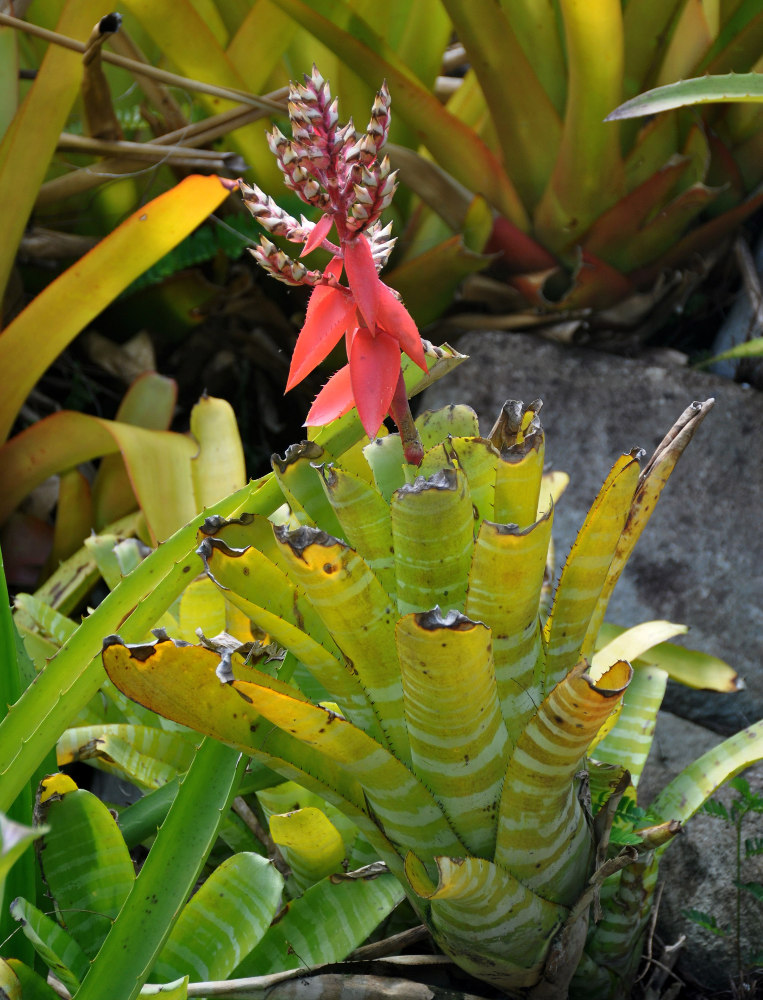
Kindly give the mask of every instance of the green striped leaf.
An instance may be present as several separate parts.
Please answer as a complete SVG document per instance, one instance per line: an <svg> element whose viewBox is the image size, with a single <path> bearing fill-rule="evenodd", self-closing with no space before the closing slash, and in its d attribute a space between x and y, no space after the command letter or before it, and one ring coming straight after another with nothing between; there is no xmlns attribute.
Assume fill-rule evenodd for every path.
<svg viewBox="0 0 763 1000"><path fill-rule="evenodd" d="M495 818L501 791L507 735L501 714L491 652L491 629L454 611L444 616L438 610L402 617L396 631L403 685L405 713L411 747L412 769L441 805L455 830L472 855L491 857L495 844Z"/></svg>
<svg viewBox="0 0 763 1000"><path fill-rule="evenodd" d="M665 671L671 679L691 688L733 693L741 689L743 683L737 672L727 663L719 658L705 652L690 649L668 642L661 642L651 646L639 655L639 662L633 666L652 665ZM600 629L597 638L597 647L600 648L624 632L623 627L605 622Z"/></svg>
<svg viewBox="0 0 763 1000"><path fill-rule="evenodd" d="M251 706L265 718L337 764L360 783L373 813L388 838L405 849L420 848L422 841L427 844L432 855L442 853L461 854L466 851L444 817L441 809L432 795L399 760L366 734L329 709L298 700L289 694L246 682L236 681L233 686Z"/></svg>
<svg viewBox="0 0 763 1000"><path fill-rule="evenodd" d="M56 975L72 994L76 993L89 967L88 957L76 941L57 923L26 900L18 897L10 905L11 916L20 923L24 934L32 943L36 952L51 971Z"/></svg>
<svg viewBox="0 0 763 1000"><path fill-rule="evenodd" d="M369 699L356 673L349 666L311 602L285 573L253 546L242 549L231 549L217 537L206 537L199 551L204 555L207 569L217 583L226 588L231 601L249 618L279 644L291 651L338 703L346 715L374 735L381 732Z"/></svg>
<svg viewBox="0 0 763 1000"><path fill-rule="evenodd" d="M152 972L153 977L169 980L190 974L191 980L205 981L225 979L246 955L257 945L269 926L279 907L283 885L282 876L266 858L254 853L240 853L228 858L213 871L182 910Z"/></svg>
<svg viewBox="0 0 763 1000"><path fill-rule="evenodd" d="M449 437L447 441L433 447L426 451L418 473L427 479L444 468L457 468L464 472L467 478L474 515L474 531L477 531L482 521L494 519L496 469L499 461L498 452L486 438L475 437Z"/></svg>
<svg viewBox="0 0 763 1000"><path fill-rule="evenodd" d="M622 455L614 465L587 515L574 543L561 575L550 616L545 627L548 650L545 684L546 691L550 690L581 657L590 654L595 637L588 628L608 577L615 550L628 517L639 477L639 464L634 454Z"/></svg>
<svg viewBox="0 0 763 1000"><path fill-rule="evenodd" d="M365 878L360 871L355 877L338 880L327 878L308 889L301 897L288 903L277 922L272 924L255 950L235 970L235 977L267 975L284 970L324 963L341 961L360 945L403 899L404 893L399 881L391 875L370 873Z"/></svg>
<svg viewBox="0 0 763 1000"><path fill-rule="evenodd" d="M0 958L0 995L9 1000L56 1000L60 996L39 975L23 963L10 957L7 962Z"/></svg>
<svg viewBox="0 0 763 1000"><path fill-rule="evenodd" d="M397 584L397 604L399 614L427 611L438 605L445 609L463 611L473 542L473 512L467 479L459 469L444 468L428 479L418 476L413 484L401 487L392 497L391 514Z"/></svg>
<svg viewBox="0 0 763 1000"><path fill-rule="evenodd" d="M722 784L740 772L763 758L763 719L727 739L703 755L687 767L660 792L651 804L650 809L663 818L686 822Z"/></svg>
<svg viewBox="0 0 763 1000"><path fill-rule="evenodd" d="M116 822L107 808L97 797L86 791L77 789L49 800L41 807L50 830L45 836L40 852L40 860L45 880L53 897L61 922L89 958L95 957L132 886L135 876L132 862Z"/></svg>
<svg viewBox="0 0 763 1000"><path fill-rule="evenodd" d="M305 441L300 444L289 446L283 459L276 455L272 456L271 463L274 474L292 510L302 524L318 525L324 530L337 537L343 537L341 525L321 486L321 481L314 466L324 457L324 452L315 442Z"/></svg>
<svg viewBox="0 0 763 1000"><path fill-rule="evenodd" d="M198 741L194 734L164 731L155 727L124 724L101 725L72 727L63 734L56 746L58 767L80 760L97 760L101 768L107 772L126 775L131 781L145 788L158 788L189 768Z"/></svg>
<svg viewBox="0 0 763 1000"><path fill-rule="evenodd" d="M366 562L346 544L318 530L303 527L293 532L276 527L276 536L295 580L300 584L334 640L351 664L372 705L389 746L400 760L407 761L410 757L403 712L402 689L394 637L395 611L393 603Z"/></svg>
<svg viewBox="0 0 763 1000"><path fill-rule="evenodd" d="M514 523L524 528L534 523L537 516L545 453L545 439L538 415L542 406L539 399L527 405L518 400L506 400L489 437L501 456L496 468L494 520L502 524Z"/></svg>
<svg viewBox="0 0 763 1000"><path fill-rule="evenodd" d="M652 745L658 712L663 699L668 677L667 673L653 666L644 666L634 670L633 678L624 697L622 709L614 726L592 751L593 757L598 761L622 766L628 769L634 787L638 786L641 774Z"/></svg>
<svg viewBox="0 0 763 1000"><path fill-rule="evenodd" d="M417 417L415 423L425 451L446 440L450 437L479 437L479 422L476 412L469 406L462 404L451 404L436 410L426 410Z"/></svg>
<svg viewBox="0 0 763 1000"><path fill-rule="evenodd" d="M411 852L406 858L405 873L414 891L431 902L431 919L438 945L463 968L507 992L531 986L537 982L551 938L568 914L567 908L537 895L504 868L480 858L437 857L438 882L433 882L420 858Z"/></svg>
<svg viewBox="0 0 763 1000"><path fill-rule="evenodd" d="M590 743L625 691L632 674L630 666L621 660L595 683L586 672L587 662L582 661L551 691L519 738L507 765L500 811L495 862L508 869L528 887L557 902L571 906L579 896L588 878L593 857L592 834L577 795L573 779Z"/></svg>
<svg viewBox="0 0 763 1000"><path fill-rule="evenodd" d="M402 486L405 482L404 466L405 462L401 440L398 433L377 438L363 448L363 453L371 470L376 487L384 499L389 503L394 492Z"/></svg>
<svg viewBox="0 0 763 1000"><path fill-rule="evenodd" d="M513 744L542 699L541 670L543 653L538 610L552 528L552 516L550 511L529 529L522 530L509 526L483 521L475 544L466 600L466 612L471 619L486 623L492 631L494 664L502 713L510 739Z"/></svg>
<svg viewBox="0 0 763 1000"><path fill-rule="evenodd" d="M616 888L602 895L602 917L593 927L586 948L586 953L598 967L604 967L610 974L616 974L622 982L630 982L641 959L642 951L641 942L650 916L657 866L653 851L647 851L613 878ZM580 968L575 976L582 989L585 978ZM604 1000L608 1000L612 993L595 993Z"/></svg>
<svg viewBox="0 0 763 1000"><path fill-rule="evenodd" d="M327 497L341 525L343 536L366 562L376 575L385 591L391 595L396 593L392 534L388 504L377 490L373 488L367 480L335 465L323 465L320 470L321 481Z"/></svg>

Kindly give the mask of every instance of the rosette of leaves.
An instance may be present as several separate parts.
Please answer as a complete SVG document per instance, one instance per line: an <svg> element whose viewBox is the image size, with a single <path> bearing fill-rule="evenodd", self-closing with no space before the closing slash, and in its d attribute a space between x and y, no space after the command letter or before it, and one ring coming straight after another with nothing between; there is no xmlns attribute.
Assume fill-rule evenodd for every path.
<svg viewBox="0 0 763 1000"><path fill-rule="evenodd" d="M320 447L307 441L274 462L274 473L289 504L273 522L255 515L207 521L199 545L209 574L246 615L285 648L293 682L247 664L245 646L237 654L222 637L218 650L172 642L165 634L153 645L125 646L117 636L106 639L103 657L108 676L129 696L159 713L244 750L345 812L397 878L441 949L464 969L515 997L627 996L647 924L660 852L717 785L763 755L763 723L731 738L677 777L645 811L635 794L671 664L651 647L682 629L656 622L597 640L609 595L680 454L709 406L691 405L642 470L637 452L619 457L601 488L564 566L550 613L542 609L553 513L552 489L543 485L544 441L537 404L508 402L489 436L481 437L474 411L454 405L417 419L425 454L419 470L405 466L400 438L392 434L346 453L340 463L325 464ZM708 684L702 670L692 679L689 683Z"/></svg>

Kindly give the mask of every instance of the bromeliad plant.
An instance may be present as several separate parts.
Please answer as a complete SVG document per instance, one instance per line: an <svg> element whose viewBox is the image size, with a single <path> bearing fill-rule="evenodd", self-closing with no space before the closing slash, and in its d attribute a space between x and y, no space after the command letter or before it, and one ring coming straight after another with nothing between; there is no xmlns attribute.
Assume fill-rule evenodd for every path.
<svg viewBox="0 0 763 1000"><path fill-rule="evenodd" d="M383 90L365 138L339 127L324 81L314 72L291 99L296 139L271 138L288 183L308 200L317 198L326 215L314 226L288 218L257 188L243 187L244 198L271 231L333 255L323 272L309 271L265 241L255 254L280 278L315 286L289 378L292 385L345 334L350 361L345 375L330 382L307 421L319 424L356 403L366 428L374 433L388 408L402 431L353 446L337 461L311 439L274 461L274 478L289 505L268 519L243 505L235 518L210 517L201 528L199 550L208 574L240 610L286 650L285 671L257 669L247 661L252 648L221 636L194 647L159 634L157 643L126 645L117 635L105 640L103 663L116 686L145 707L232 745L346 812L399 881L411 904L445 953L469 972L515 997L627 996L648 920L660 853L718 784L763 756L763 722L748 728L690 766L644 809L635 796L671 664L662 642L682 629L665 622L604 634L601 627L609 597L668 477L712 402L690 405L642 470L636 451L617 459L578 534L547 615L543 600L553 513L552 489L543 487L544 440L538 404L507 403L489 435L481 437L474 412L454 405L412 421L407 407L396 411L399 347L420 362L408 325L392 328L390 313L404 319L374 267L375 209L385 199L389 176L376 159L390 106ZM706 673L682 670L680 679L707 687ZM327 240L334 223L339 242ZM374 351L382 361L374 378Z"/></svg>

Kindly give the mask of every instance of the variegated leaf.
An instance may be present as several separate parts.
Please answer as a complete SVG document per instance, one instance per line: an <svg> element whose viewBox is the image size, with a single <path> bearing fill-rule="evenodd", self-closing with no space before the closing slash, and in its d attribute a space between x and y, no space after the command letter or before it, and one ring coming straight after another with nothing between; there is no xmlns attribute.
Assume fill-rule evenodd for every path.
<svg viewBox="0 0 763 1000"><path fill-rule="evenodd" d="M454 611L444 616L437 611L402 617L396 631L404 695L405 713L411 747L413 771L436 798L470 853L490 858L495 847L495 818L501 791L507 735L501 715L491 653L491 629Z"/></svg>

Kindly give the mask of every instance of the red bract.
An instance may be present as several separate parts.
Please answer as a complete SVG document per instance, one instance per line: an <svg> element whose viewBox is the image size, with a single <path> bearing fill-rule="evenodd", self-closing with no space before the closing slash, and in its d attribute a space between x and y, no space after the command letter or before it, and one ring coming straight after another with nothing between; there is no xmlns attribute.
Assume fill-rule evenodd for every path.
<svg viewBox="0 0 763 1000"><path fill-rule="evenodd" d="M300 257L320 247L331 251L332 259L323 272L309 270L265 238L251 253L275 277L291 285L304 284L313 286L304 324L295 347L286 388L291 389L326 358L344 335L350 363L333 376L317 396L305 422L309 425L324 425L356 406L365 431L373 438L389 410L397 387L402 393L401 350L426 372L423 346L413 319L394 292L377 276L394 244L387 227L382 229L378 218L390 202L396 187L396 173L390 170L388 159L376 160L389 129L389 93L384 85L375 99L368 128L359 137L351 123L341 126L327 84L314 67L304 86L292 87L288 103L293 137L290 141L276 128L268 139L289 188L307 203L324 210L318 223L292 218L257 187L239 183L248 209L269 232L304 245ZM328 239L335 228L339 245ZM348 284L340 283L344 271Z"/></svg>

